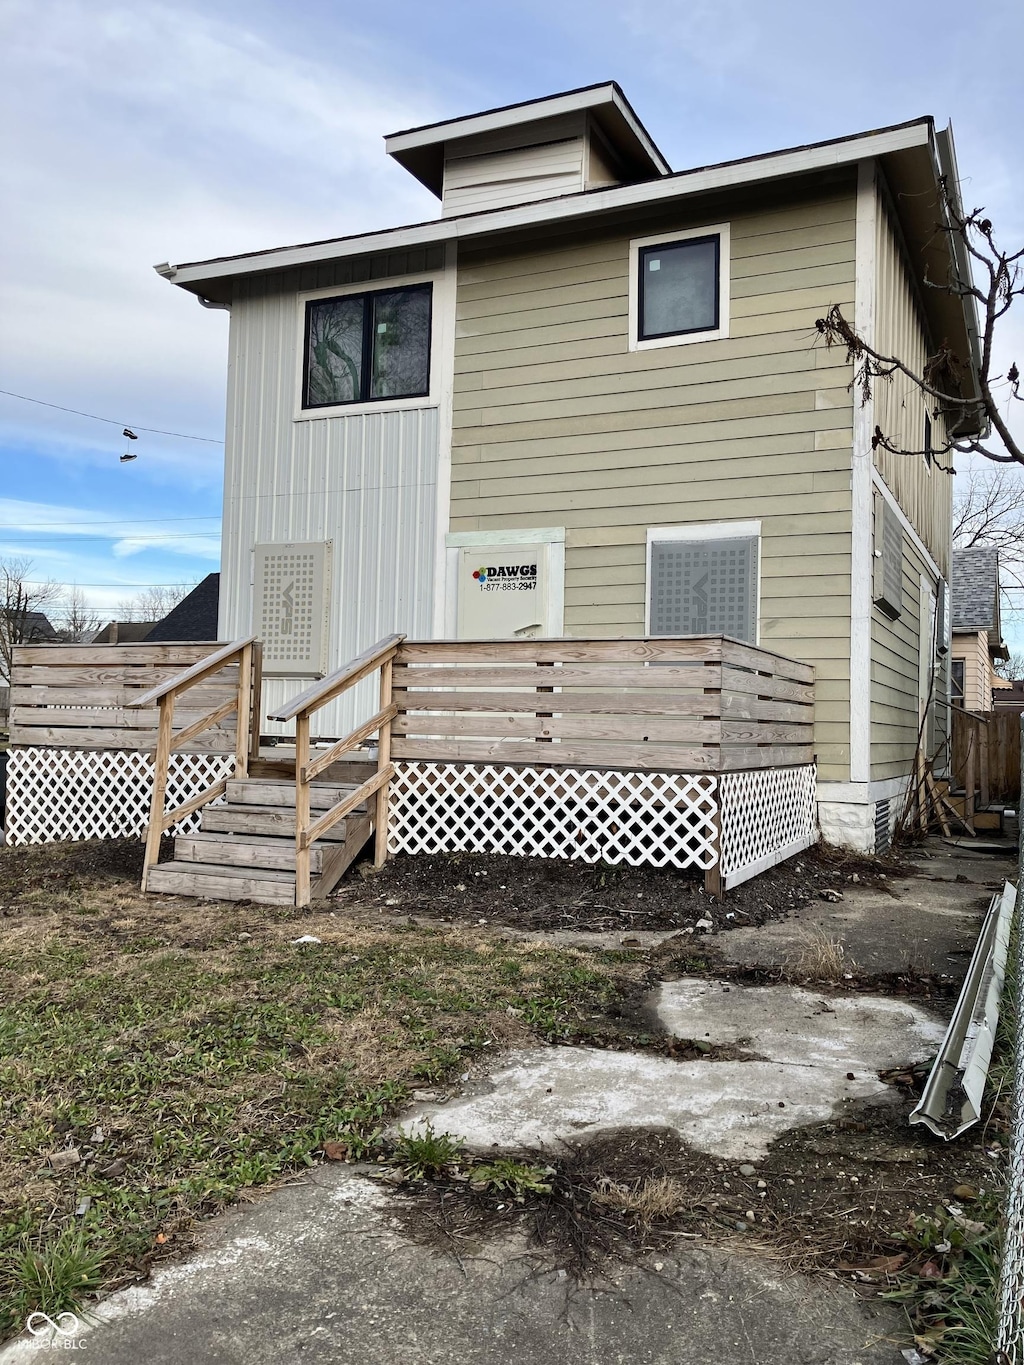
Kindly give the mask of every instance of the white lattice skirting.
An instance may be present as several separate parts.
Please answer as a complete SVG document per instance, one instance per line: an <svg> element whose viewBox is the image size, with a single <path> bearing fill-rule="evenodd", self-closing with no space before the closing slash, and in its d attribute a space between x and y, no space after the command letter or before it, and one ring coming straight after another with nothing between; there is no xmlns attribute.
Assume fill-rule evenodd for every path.
<svg viewBox="0 0 1024 1365"><path fill-rule="evenodd" d="M814 765L801 766L722 774L719 780L719 798L721 805L723 886L728 889L785 860L816 842L818 835L816 813L816 769Z"/></svg>
<svg viewBox="0 0 1024 1365"><path fill-rule="evenodd" d="M131 837L141 834L148 824L153 782L153 762L151 754L130 750L95 750L30 747L12 749L8 754L6 836L7 844L32 844L56 841ZM171 755L166 805L169 811L233 772L233 755L183 753ZM173 827L171 833L186 833L198 828L202 812L195 812Z"/></svg>
<svg viewBox="0 0 1024 1365"><path fill-rule="evenodd" d="M569 768L519 768L491 765L397 762L389 803L389 851L417 854L455 851L573 859L585 861L707 869L715 864L715 777L661 772L594 771Z"/></svg>

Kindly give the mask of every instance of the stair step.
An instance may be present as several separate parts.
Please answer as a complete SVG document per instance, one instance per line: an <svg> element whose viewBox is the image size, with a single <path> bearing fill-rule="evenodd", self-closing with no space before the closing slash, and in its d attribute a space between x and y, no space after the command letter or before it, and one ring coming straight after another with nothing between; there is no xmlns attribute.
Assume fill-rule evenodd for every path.
<svg viewBox="0 0 1024 1365"><path fill-rule="evenodd" d="M227 787L227 799L229 803L261 807L295 807L295 782L267 779L231 779ZM343 800L359 784L313 783L310 789L310 809L324 811Z"/></svg>
<svg viewBox="0 0 1024 1365"><path fill-rule="evenodd" d="M276 869L294 873L295 859L294 838L279 838L223 832L199 832L185 836L177 836L174 845L174 862L202 863L224 867L230 866L253 869ZM311 849L311 871L315 876L321 873L323 861L323 848L318 844Z"/></svg>
<svg viewBox="0 0 1024 1365"><path fill-rule="evenodd" d="M220 900L250 900L273 904L294 905L294 875L272 870L261 870L257 876L246 875L247 869L195 863L172 863L154 865L150 870L147 890L151 892L199 897Z"/></svg>
<svg viewBox="0 0 1024 1365"><path fill-rule="evenodd" d="M255 806L229 803L222 805L204 807L201 819L201 828L204 833L219 832L246 834L258 834L295 839L295 809ZM322 837L325 843L334 843L344 841L345 821L341 820Z"/></svg>

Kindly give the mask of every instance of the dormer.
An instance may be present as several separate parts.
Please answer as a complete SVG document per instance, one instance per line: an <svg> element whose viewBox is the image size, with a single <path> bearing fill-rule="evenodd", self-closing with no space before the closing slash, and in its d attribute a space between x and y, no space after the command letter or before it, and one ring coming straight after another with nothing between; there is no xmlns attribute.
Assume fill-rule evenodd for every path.
<svg viewBox="0 0 1024 1365"><path fill-rule="evenodd" d="M627 183L655 179L671 170L616 83L611 82L388 135L385 151L441 199L444 216L483 211Z"/></svg>

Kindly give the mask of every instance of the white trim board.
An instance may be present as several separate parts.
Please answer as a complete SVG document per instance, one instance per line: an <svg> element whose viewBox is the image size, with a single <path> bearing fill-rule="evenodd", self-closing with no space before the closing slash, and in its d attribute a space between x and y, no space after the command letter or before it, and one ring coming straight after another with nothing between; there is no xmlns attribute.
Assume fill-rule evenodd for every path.
<svg viewBox="0 0 1024 1365"><path fill-rule="evenodd" d="M873 804L877 801L891 799L904 793L911 780L911 774L900 777L868 782L817 782L816 799L820 801L847 804Z"/></svg>
<svg viewBox="0 0 1024 1365"><path fill-rule="evenodd" d="M872 488L874 408L872 398L863 401L859 392L853 395L851 570L850 697L850 776L852 784L870 779L871 752L871 657L873 550L873 525ZM873 344L876 279L877 194L873 161L861 161L858 166L855 242L855 323L858 333Z"/></svg>
<svg viewBox="0 0 1024 1365"><path fill-rule="evenodd" d="M277 271L322 261L484 235L510 229L590 217L606 211L684 199L689 196L841 166L911 148L932 146L931 123L921 120L913 124L839 141L671 175L659 180L590 191L506 209L481 212L351 237L279 248L243 256L154 267L160 275L181 286L270 270Z"/></svg>

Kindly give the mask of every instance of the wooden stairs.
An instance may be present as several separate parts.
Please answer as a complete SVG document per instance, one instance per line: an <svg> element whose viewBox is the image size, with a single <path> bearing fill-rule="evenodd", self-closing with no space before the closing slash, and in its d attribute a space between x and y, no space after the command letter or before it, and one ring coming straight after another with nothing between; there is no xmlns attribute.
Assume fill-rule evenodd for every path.
<svg viewBox="0 0 1024 1365"><path fill-rule="evenodd" d="M200 832L174 838L174 860L149 867L146 889L151 892L226 900L248 900L292 906L296 898L296 828L294 779L260 777L228 780L225 803L203 807ZM315 900L327 897L371 836L374 828L371 796L310 846L311 897ZM327 811L357 789L359 782L310 782L309 786L311 814Z"/></svg>

